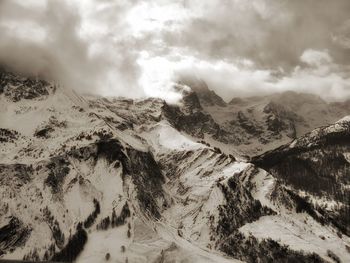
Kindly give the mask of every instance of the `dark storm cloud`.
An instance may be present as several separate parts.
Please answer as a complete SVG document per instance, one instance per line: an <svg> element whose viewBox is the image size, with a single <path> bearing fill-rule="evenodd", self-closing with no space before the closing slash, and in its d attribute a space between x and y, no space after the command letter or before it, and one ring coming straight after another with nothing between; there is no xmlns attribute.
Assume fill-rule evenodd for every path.
<svg viewBox="0 0 350 263"><path fill-rule="evenodd" d="M263 67L274 68L282 67L289 69L298 64L300 55L307 49L328 49L337 63L349 63L349 50L334 42L332 36L349 17L350 9L350 1L346 0L329 1L325 0L304 0L290 1L273 0L269 1L213 1L201 10L202 14L194 19L179 32L164 32L164 38L169 46L182 46L201 53L204 57L220 59L235 59L239 57L251 59ZM189 0L187 7L196 13L197 3Z"/></svg>

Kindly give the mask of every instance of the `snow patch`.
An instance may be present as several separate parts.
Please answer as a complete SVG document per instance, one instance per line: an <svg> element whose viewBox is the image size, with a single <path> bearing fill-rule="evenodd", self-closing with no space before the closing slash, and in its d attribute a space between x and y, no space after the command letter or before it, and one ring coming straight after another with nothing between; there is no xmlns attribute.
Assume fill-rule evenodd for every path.
<svg viewBox="0 0 350 263"><path fill-rule="evenodd" d="M340 238L333 230L328 227L321 225L308 215L303 213L301 214L291 214L261 217L259 220L249 224L247 224L240 228L240 231L247 235L252 234L259 239L270 238L277 240L281 243L290 246L291 249L308 252L314 252L324 257L327 257L327 249L331 250L345 262L350 262L350 255L347 251L345 244L350 245L350 239L347 237Z"/></svg>

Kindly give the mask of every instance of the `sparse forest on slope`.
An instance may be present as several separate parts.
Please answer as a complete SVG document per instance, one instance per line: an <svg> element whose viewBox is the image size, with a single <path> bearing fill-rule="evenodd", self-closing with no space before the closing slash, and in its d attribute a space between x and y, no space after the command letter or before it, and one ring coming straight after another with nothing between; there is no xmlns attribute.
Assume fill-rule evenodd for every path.
<svg viewBox="0 0 350 263"><path fill-rule="evenodd" d="M248 113L251 106L242 106L242 111L232 111L235 120L227 127L225 117L231 106L206 87L185 92L181 105L171 105L160 99L135 100L116 98L81 97L73 92L46 82L21 77L13 73L0 72L0 145L0 259L47 260L89 262L102 262L106 260L136 262L166 262L175 259L196 262L321 262L339 259L345 262L350 261L349 215L349 121L345 120L314 131L286 145L251 159L251 163L238 153L253 147L256 138L271 142L286 135L289 139L298 135L299 112L295 114L273 103L264 106L263 121L252 118ZM215 113L213 107L225 109L223 119ZM234 107L240 107L236 101Z"/></svg>

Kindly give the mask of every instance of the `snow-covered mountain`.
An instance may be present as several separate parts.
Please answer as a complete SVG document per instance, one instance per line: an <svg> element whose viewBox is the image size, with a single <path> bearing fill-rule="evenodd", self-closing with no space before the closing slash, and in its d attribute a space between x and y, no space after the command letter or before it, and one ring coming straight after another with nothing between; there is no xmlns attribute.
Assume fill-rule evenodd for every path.
<svg viewBox="0 0 350 263"><path fill-rule="evenodd" d="M214 91L210 90L206 83L199 79L186 77L180 82L191 87L197 96L203 113L209 114L217 126L210 124L213 130L204 132L204 136L208 142L216 144L229 151L237 150L248 155L255 155L273 149L313 130L318 127L331 124L350 113L350 105L348 102L328 103L316 95L299 93L290 91L278 94L245 98L234 98L228 103L224 102Z"/></svg>
<svg viewBox="0 0 350 263"><path fill-rule="evenodd" d="M47 82L25 78L2 70L0 77L0 259L14 259L95 262L321 262L350 261L349 215L349 156L350 120L345 118L335 124L314 130L286 145L250 159L247 155L286 142L343 114L348 109L343 104L331 105L319 100L316 106L306 107L316 98L295 94L281 94L269 97L244 99L226 103L203 83L182 83L190 86L197 85L192 91L183 91L183 101L178 105L171 105L160 99L133 100L120 98L102 98L78 95L71 91ZM324 116L312 123L310 116ZM279 104L282 99L290 99L296 97L289 104L285 101ZM320 110L327 109L328 114L318 115Z"/></svg>

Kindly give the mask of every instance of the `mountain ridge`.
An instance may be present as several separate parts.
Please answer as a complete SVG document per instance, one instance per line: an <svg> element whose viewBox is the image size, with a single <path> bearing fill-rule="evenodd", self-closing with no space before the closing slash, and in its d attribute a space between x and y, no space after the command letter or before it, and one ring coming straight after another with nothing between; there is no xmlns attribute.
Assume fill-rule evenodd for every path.
<svg viewBox="0 0 350 263"><path fill-rule="evenodd" d="M1 106L0 117L2 127L0 157L0 194L2 202L0 207L1 259L49 260L76 260L80 262L104 262L108 253L111 260L135 262L167 262L175 258L192 262L272 262L325 262L337 257L348 262L350 241L342 215L343 201L327 190L329 195L320 197L311 189L305 189L281 174L278 167L265 167L256 160L264 157L253 157L250 162L238 151L234 151L235 145L225 149L220 142L227 131L205 109L194 91L184 95L183 105L171 105L160 99L132 100L128 99L83 97L57 87L54 93L40 97L29 98L25 96L15 102L0 93ZM320 154L322 147L317 153L319 159L327 161L338 146L330 142L325 155ZM336 177L346 164L344 157L337 167L333 167L335 184L341 188L343 182ZM349 120L345 118L339 123L322 129L328 134L333 133L333 126L347 127ZM346 156L347 149L345 145L338 154ZM309 134L304 136L300 143L307 143ZM290 235L290 228L298 234ZM342 140L349 139L346 132ZM275 231L267 231L269 225Z"/></svg>
<svg viewBox="0 0 350 263"><path fill-rule="evenodd" d="M193 86L193 91L198 97L204 112L210 115L214 122L220 126L220 136L215 138L215 134L209 134L215 141L232 144L237 149L241 150L244 154L255 155L277 147L294 139L318 127L331 124L349 114L350 110L346 102L328 103L315 95L290 91L265 96L235 99L237 103L232 102L221 105L209 103L207 96L213 96L215 101L217 96L202 80L193 79L187 82L190 88ZM200 93L206 94L206 98L200 97Z"/></svg>

